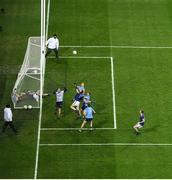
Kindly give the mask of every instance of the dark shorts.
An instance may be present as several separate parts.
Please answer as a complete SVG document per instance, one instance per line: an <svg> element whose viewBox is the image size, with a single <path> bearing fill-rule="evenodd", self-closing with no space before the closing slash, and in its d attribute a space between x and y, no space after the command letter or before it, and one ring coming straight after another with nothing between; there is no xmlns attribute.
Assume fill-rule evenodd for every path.
<svg viewBox="0 0 172 180"><path fill-rule="evenodd" d="M62 108L63 104L63 102L56 102L56 107L58 108Z"/></svg>
<svg viewBox="0 0 172 180"><path fill-rule="evenodd" d="M144 124L144 123L140 123L140 124L143 128Z"/></svg>
<svg viewBox="0 0 172 180"><path fill-rule="evenodd" d="M89 122L93 120L93 118L86 118L85 120Z"/></svg>

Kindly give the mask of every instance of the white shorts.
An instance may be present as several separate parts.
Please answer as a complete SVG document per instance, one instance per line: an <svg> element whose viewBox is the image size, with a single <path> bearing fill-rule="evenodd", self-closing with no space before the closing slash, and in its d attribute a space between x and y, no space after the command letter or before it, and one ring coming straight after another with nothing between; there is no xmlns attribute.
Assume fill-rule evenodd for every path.
<svg viewBox="0 0 172 180"><path fill-rule="evenodd" d="M74 108L75 106L78 111L79 109L80 102L75 100L72 105Z"/></svg>
<svg viewBox="0 0 172 180"><path fill-rule="evenodd" d="M140 125L140 122L138 122L135 126L135 127L140 129L141 128L144 126Z"/></svg>

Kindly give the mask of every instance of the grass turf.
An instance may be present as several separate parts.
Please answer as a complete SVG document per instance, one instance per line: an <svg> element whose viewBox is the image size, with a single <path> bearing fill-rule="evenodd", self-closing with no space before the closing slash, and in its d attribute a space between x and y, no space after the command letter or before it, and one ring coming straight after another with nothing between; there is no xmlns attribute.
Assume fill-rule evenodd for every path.
<svg viewBox="0 0 172 180"><path fill-rule="evenodd" d="M0 50L0 108L1 117L0 125L2 128L3 120L3 108L7 103L11 103L10 95L16 79L18 72L23 61L24 56L27 44L27 37L34 35L39 35L39 31L40 19L39 15L40 10L39 1L31 0L29 4L27 0L18 1L18 0L10 1L12 0L2 0L0 3L0 7L5 9L5 14L0 13L0 25L2 26L2 30L0 34L1 39L0 44L1 49ZM34 110L29 112L30 111L24 111L14 110L14 124L20 133L16 137L12 131L8 129L5 134L0 133L0 151L1 155L0 168L0 178L33 178L34 167L35 163L36 143L37 132L38 118L38 111Z"/></svg>
<svg viewBox="0 0 172 180"><path fill-rule="evenodd" d="M172 104L170 100L172 94L171 77L171 60L172 54L170 49L130 49L106 48L67 48L60 48L60 56L71 56L72 50L76 49L79 56L114 56L117 121L118 130L96 130L92 132L86 131L82 133L75 131L41 131L41 143L113 143L172 143L170 121ZM172 5L170 0L145 0L141 1L125 0L81 0L61 0L51 0L49 35L57 31L62 45L124 45L147 46L171 46L172 38L171 9ZM172 178L171 167L171 146L154 147L150 146L67 146L44 147L40 146L40 150L38 174L38 178ZM84 81L94 97L97 101L94 106L96 111L95 122L95 127L109 127L113 126L110 72L110 62L100 59L71 59L67 58L58 63L53 59L47 59L45 82L45 91L51 92L58 86L66 85L69 90L65 96L64 117L59 121L54 114L54 95L44 99L43 110L42 127L79 127L82 121L76 121L74 115L69 108L74 91L71 84L75 81ZM25 0L19 1L1 0L0 5L5 8L6 12L0 16L3 31L1 32L0 53L1 58L0 94L1 112L4 105L10 101L10 94L16 78L17 72L24 56L28 36L39 35L39 10L39 1L29 1ZM14 110L15 125L20 131L18 138L10 132L0 136L0 152L5 153L0 162L0 178L33 178L34 170L38 116L38 112L34 110L30 111L18 111ZM133 134L132 127L137 121L138 112L139 108L144 108L146 116L146 123L142 135L137 137ZM109 91L105 96L104 91ZM8 45L8 49L4 48Z"/></svg>

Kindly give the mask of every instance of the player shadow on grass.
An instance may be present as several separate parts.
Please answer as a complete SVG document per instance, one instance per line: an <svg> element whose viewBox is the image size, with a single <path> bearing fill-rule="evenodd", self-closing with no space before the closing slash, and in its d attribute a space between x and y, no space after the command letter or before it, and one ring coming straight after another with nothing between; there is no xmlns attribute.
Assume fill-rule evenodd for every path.
<svg viewBox="0 0 172 180"><path fill-rule="evenodd" d="M159 128L160 127L162 127L160 125L156 125L149 128L145 129L144 128L141 132L140 130L141 134L138 136L132 136L131 140L127 143L129 144L132 143L130 144L135 143L139 143L139 141L138 140L143 137L145 136L143 135L148 133L157 131ZM132 146L129 145L124 146L123 148L121 148L120 152L123 153L126 151L128 151L128 148ZM133 130L132 131L133 133ZM139 138L136 138L137 137Z"/></svg>
<svg viewBox="0 0 172 180"><path fill-rule="evenodd" d="M143 131L144 133L148 133L157 131L159 128L160 127L162 127L160 125L157 125L153 126L149 128L145 128Z"/></svg>

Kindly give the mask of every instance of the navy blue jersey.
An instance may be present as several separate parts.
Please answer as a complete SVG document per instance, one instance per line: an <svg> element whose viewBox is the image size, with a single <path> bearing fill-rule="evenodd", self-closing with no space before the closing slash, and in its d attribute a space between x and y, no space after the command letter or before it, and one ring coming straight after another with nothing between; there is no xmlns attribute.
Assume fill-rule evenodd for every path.
<svg viewBox="0 0 172 180"><path fill-rule="evenodd" d="M79 93L77 93L74 98L74 100L79 101L81 101L83 99L84 95Z"/></svg>
<svg viewBox="0 0 172 180"><path fill-rule="evenodd" d="M83 109L81 110L85 110L88 106L88 104L87 103L83 103L81 108Z"/></svg>

